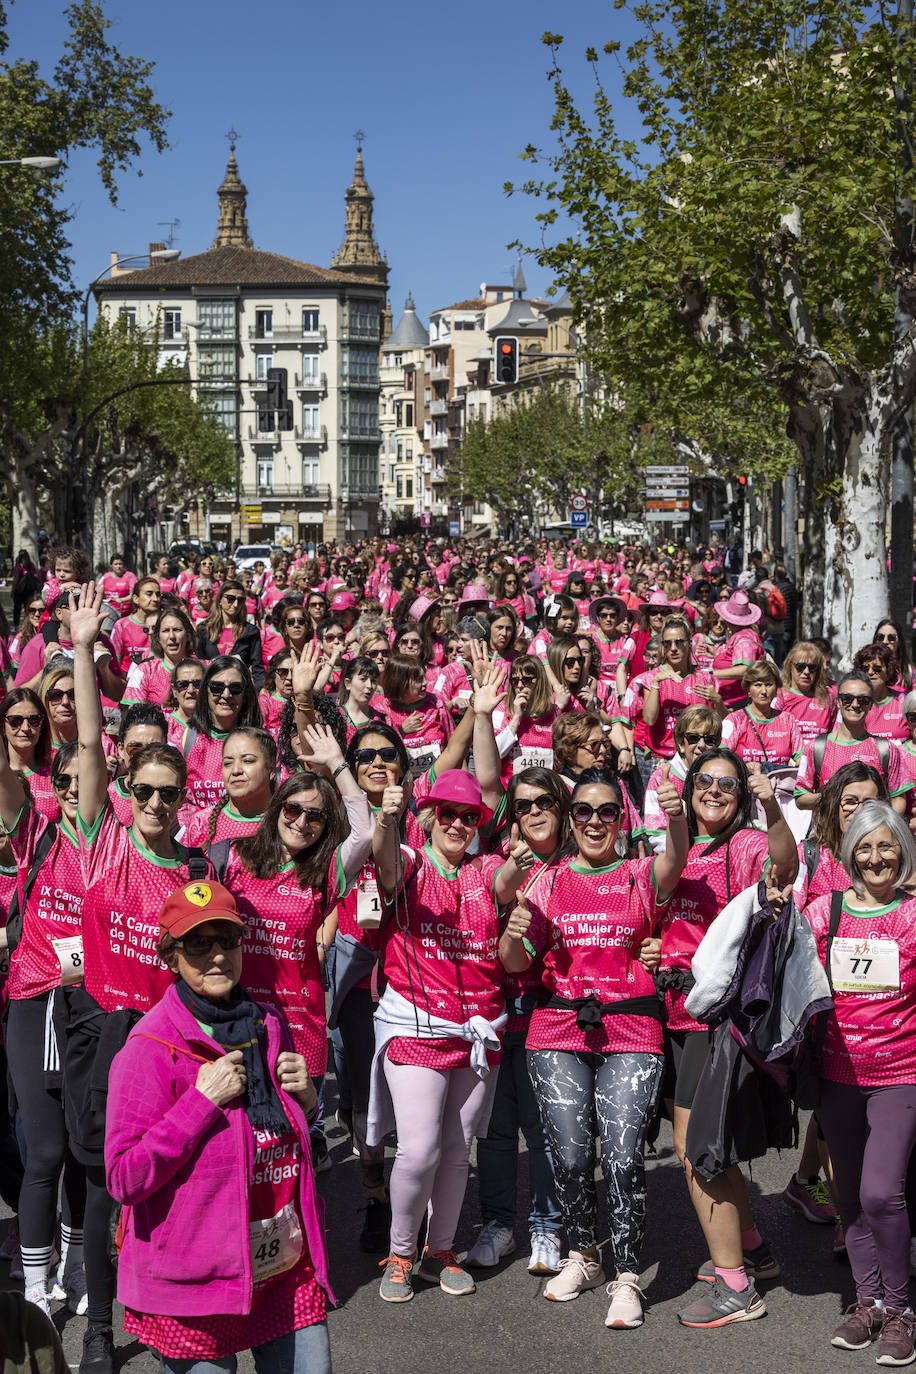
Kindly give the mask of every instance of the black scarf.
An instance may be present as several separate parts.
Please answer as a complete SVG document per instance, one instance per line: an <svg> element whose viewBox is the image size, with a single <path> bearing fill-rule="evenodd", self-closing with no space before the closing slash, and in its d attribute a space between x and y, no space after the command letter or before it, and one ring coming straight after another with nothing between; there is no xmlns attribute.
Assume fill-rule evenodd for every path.
<svg viewBox="0 0 916 1374"><path fill-rule="evenodd" d="M265 1037L264 1022L260 1010L240 986L236 986L227 1002L218 1004L196 994L180 976L175 983L179 999L197 1021L209 1027L213 1039L227 1051L242 1050L246 1079L244 1103L251 1127L277 1134L288 1131L290 1124L266 1064L261 1041Z"/></svg>

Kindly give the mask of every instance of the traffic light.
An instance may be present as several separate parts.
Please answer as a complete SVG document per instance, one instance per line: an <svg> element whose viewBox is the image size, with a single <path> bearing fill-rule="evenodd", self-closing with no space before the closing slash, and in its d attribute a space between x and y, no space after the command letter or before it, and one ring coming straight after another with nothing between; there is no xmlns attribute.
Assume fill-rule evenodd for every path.
<svg viewBox="0 0 916 1374"><path fill-rule="evenodd" d="M495 372L497 382L503 384L515 384L518 380L519 363L518 348L518 339L508 336L498 336L495 341Z"/></svg>
<svg viewBox="0 0 916 1374"><path fill-rule="evenodd" d="M747 482L747 478L745 475L737 476L737 481L738 485L742 487L746 486Z"/></svg>
<svg viewBox="0 0 916 1374"><path fill-rule="evenodd" d="M274 427L280 431L292 430L293 426L293 403L287 397L287 386L288 374L286 368L269 368L267 372L267 382L266 395L259 406L262 410L272 412L274 417Z"/></svg>

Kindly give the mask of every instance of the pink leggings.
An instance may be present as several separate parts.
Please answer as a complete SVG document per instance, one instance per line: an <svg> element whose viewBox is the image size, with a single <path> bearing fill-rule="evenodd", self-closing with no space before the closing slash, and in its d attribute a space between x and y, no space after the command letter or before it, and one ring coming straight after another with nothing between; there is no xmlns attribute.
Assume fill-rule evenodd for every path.
<svg viewBox="0 0 916 1374"><path fill-rule="evenodd" d="M384 1071L393 1104L397 1131L397 1150L389 1184L392 1218L390 1252L405 1256L414 1255L424 1210L429 1209L428 1247L432 1252L448 1251L452 1246L466 1187L470 1149L484 1111L490 1106L498 1075L494 1068L483 1080L470 1068L442 1070L393 1063L385 1056Z"/></svg>

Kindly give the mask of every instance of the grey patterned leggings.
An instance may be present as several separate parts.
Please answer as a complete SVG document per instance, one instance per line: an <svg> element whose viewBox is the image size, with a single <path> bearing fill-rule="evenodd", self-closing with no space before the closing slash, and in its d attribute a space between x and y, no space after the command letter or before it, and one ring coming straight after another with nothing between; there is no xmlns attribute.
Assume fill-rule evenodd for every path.
<svg viewBox="0 0 916 1374"><path fill-rule="evenodd" d="M580 1251L599 1243L595 1174L595 1136L599 1134L601 1167L608 1189L609 1229L617 1271L636 1272L643 1240L646 1211L644 1144L649 1117L661 1084L663 1057L647 1053L598 1053L539 1050L528 1052L528 1068L554 1160L556 1188L570 1247Z"/></svg>

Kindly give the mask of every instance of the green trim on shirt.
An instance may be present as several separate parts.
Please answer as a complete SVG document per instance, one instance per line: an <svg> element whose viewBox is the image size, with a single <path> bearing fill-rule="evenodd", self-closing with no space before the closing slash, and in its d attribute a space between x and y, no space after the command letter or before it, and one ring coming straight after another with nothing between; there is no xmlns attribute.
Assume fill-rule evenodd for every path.
<svg viewBox="0 0 916 1374"><path fill-rule="evenodd" d="M16 836L20 824L25 813L28 808L28 803L24 802L16 816L12 826L8 827L4 822L0 822L0 827L5 834L11 838Z"/></svg>
<svg viewBox="0 0 916 1374"><path fill-rule="evenodd" d="M625 860L619 859L609 865L598 867L594 867L588 866L577 860L570 861L569 867L571 871L584 875L597 875L610 873L619 867Z"/></svg>
<svg viewBox="0 0 916 1374"><path fill-rule="evenodd" d="M104 818L110 807L110 803L107 802L102 808L92 825L88 825L77 809L77 828L89 844L94 843L97 838Z"/></svg>
<svg viewBox="0 0 916 1374"><path fill-rule="evenodd" d="M842 907L843 912L858 919L869 919L892 912L898 908L907 897L906 893L901 892L890 904L866 909L862 908L852 908L847 905L847 901L844 896Z"/></svg>
<svg viewBox="0 0 916 1374"><path fill-rule="evenodd" d="M134 833L135 826L131 825L127 831L129 840L140 855L157 867L170 868L177 868L186 860L187 852L183 846L173 841L178 856L174 859L167 859L156 855L144 845Z"/></svg>
<svg viewBox="0 0 916 1374"><path fill-rule="evenodd" d="M453 881L457 879L460 867L450 871L446 870L434 854L429 840L424 847L424 852L438 873L444 878L449 881Z"/></svg>

